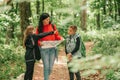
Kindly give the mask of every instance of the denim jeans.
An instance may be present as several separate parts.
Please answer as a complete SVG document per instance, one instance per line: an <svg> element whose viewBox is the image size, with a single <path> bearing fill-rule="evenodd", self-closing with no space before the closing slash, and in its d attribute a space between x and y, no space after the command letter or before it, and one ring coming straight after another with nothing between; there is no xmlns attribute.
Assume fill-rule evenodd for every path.
<svg viewBox="0 0 120 80"><path fill-rule="evenodd" d="M45 48L40 48L42 61L43 61L44 69L44 80L49 80L49 76L52 70L52 69L55 59L57 53L56 52L56 48L47 48L43 49Z"/></svg>

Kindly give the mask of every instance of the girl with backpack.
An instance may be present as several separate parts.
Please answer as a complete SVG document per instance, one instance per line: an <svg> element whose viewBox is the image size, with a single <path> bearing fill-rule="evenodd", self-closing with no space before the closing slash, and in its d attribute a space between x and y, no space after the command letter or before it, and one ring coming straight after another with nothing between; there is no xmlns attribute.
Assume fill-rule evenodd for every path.
<svg viewBox="0 0 120 80"><path fill-rule="evenodd" d="M80 52L80 38L79 34L76 33L77 29L77 27L75 26L70 26L68 29L68 36L66 38L65 47L65 51L68 59L68 63L70 63L73 58L76 57L77 57L79 60L82 56ZM73 72L69 69L71 69L71 67L68 67L69 72L70 80L74 80L74 73L76 77L76 80L81 80L80 72L79 71L77 72Z"/></svg>
<svg viewBox="0 0 120 80"><path fill-rule="evenodd" d="M36 35L35 33L34 35L34 28L32 26L28 26L25 31L24 34L24 36L23 45L26 50L25 55L26 66L26 70L24 78L24 80L32 80L34 68L34 64L36 59L35 54L35 45L37 45L38 39L45 37L45 36L54 34L56 32L53 31L42 33Z"/></svg>

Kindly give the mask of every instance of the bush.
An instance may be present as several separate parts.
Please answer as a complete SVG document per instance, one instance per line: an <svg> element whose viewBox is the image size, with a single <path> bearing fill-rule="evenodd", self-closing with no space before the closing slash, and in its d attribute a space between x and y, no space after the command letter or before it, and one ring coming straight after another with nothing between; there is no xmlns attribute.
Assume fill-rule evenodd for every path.
<svg viewBox="0 0 120 80"><path fill-rule="evenodd" d="M0 73L1 77L0 75L0 80L11 80L11 78L15 78L20 74L24 72L24 66L25 68L24 63L24 55L23 57L24 52L23 48L20 46L16 47L12 45L0 45L0 62L1 68L0 69Z"/></svg>
<svg viewBox="0 0 120 80"><path fill-rule="evenodd" d="M116 80L115 76L114 75L114 70L110 70L108 73L107 75L106 73L106 80Z"/></svg>
<svg viewBox="0 0 120 80"><path fill-rule="evenodd" d="M97 53L95 54L99 53L107 55L112 55L120 51L119 48L120 50L120 41L119 43L120 39L120 36L118 35L119 33L119 31L108 31L105 33L101 33L101 35L97 40L93 49L94 53Z"/></svg>

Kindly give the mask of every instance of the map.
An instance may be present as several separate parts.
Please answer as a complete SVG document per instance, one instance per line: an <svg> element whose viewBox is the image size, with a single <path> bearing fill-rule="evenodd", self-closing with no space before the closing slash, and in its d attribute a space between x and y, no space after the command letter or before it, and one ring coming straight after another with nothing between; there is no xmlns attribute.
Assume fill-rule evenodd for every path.
<svg viewBox="0 0 120 80"><path fill-rule="evenodd" d="M41 48L49 48L56 47L65 40L63 39L64 40L60 40L50 41L42 41L41 44L42 44Z"/></svg>

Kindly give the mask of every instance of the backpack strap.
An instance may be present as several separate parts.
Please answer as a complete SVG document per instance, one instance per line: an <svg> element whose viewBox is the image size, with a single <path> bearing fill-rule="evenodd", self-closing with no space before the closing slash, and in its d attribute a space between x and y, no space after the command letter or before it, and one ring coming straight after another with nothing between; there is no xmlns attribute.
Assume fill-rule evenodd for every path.
<svg viewBox="0 0 120 80"><path fill-rule="evenodd" d="M53 23L52 26L53 30L55 30L55 27Z"/></svg>
<svg viewBox="0 0 120 80"><path fill-rule="evenodd" d="M76 34L75 37L76 40L79 36L80 41L80 45L79 49L81 50L82 41L81 38L80 34Z"/></svg>
<svg viewBox="0 0 120 80"><path fill-rule="evenodd" d="M31 40L34 47L35 43L32 36L31 35Z"/></svg>
<svg viewBox="0 0 120 80"><path fill-rule="evenodd" d="M35 43L32 36L31 35L31 40L34 47ZM34 59L36 59L35 56L35 49L33 47L33 53Z"/></svg>

